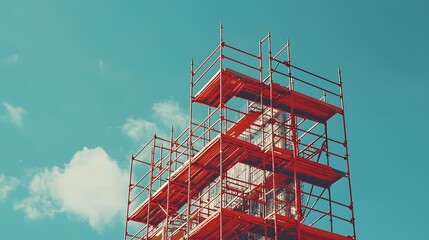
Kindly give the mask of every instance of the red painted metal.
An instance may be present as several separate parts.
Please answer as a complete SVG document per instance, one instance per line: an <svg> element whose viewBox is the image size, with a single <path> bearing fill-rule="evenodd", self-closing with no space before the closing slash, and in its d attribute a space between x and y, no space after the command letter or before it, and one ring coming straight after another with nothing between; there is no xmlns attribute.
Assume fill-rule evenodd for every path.
<svg viewBox="0 0 429 240"><path fill-rule="evenodd" d="M195 102L202 103L210 106L217 107L219 104L219 95L222 91L222 101L227 102L234 97L237 97L253 101L261 101L265 104L270 104L270 88L268 85L260 83L258 80L227 68L219 71L216 74L200 92L195 96ZM335 106L290 89L279 84L273 83L273 108L289 113L291 108L290 103L293 97L294 111L297 116L321 122L325 122L334 115L342 112L341 108ZM225 80L221 91L220 92L219 85L221 75ZM262 99L260 99L260 91L262 91Z"/></svg>
<svg viewBox="0 0 429 240"><path fill-rule="evenodd" d="M224 223L223 223L225 239L235 239L244 232L254 233L263 236L264 228L268 228L268 233L267 237L274 238L274 220L267 220L229 209L223 209ZM206 219L190 233L190 239L216 239L219 234L219 228L216 227L220 224L220 211L210 215L210 217ZM353 239L352 237L344 236L327 231L302 225L301 230L302 238L308 240L349 240ZM297 228L296 230L297 220L281 215L277 215L279 227L283 230L279 235L279 239L297 239Z"/></svg>
<svg viewBox="0 0 429 240"><path fill-rule="evenodd" d="M258 55L237 48L223 42L221 26L219 46L197 67L191 62L189 127L175 139L173 129L169 140L156 136L131 159L127 214L124 240L145 239L149 240L174 239L251 239L345 240L356 239L354 212L353 206L341 75L338 83L291 64L289 42L276 53L272 54L271 37L270 33L260 41ZM202 121L196 122L193 115L202 107L207 107L207 114ZM266 44L268 48L268 60L264 63L263 48ZM322 98L311 95L321 90ZM249 62L249 58L258 62L256 66ZM229 64L239 71L228 68ZM246 106L245 111L237 105ZM339 127L338 118L343 122ZM200 90L194 95L194 89Z"/></svg>

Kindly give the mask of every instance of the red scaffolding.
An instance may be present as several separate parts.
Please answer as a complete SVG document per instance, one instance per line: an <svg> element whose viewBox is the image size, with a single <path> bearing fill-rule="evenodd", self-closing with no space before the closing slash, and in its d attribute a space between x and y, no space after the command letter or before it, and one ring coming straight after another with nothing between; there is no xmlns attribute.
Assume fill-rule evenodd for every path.
<svg viewBox="0 0 429 240"><path fill-rule="evenodd" d="M220 43L208 57L196 68L191 63L190 96L190 116L189 127L176 137L172 129L169 140L155 135L131 160L125 239L297 239L301 240L326 239L356 239L354 219L341 74L338 81L332 81L291 64L289 42L276 53L272 54L271 38L270 33L260 41L258 55L224 43L221 30ZM266 47L268 51L266 60L262 50ZM203 113L205 119L198 121Z"/></svg>

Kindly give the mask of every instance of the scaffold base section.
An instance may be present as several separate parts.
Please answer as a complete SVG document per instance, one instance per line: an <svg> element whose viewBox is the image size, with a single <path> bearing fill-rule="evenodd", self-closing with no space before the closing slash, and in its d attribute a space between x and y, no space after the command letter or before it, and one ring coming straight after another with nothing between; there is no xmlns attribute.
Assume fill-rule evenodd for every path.
<svg viewBox="0 0 429 240"><path fill-rule="evenodd" d="M247 232L261 235L262 236L266 235L267 237L274 238L274 219L265 219L228 209L222 209L211 215L192 230L188 238L195 240L200 239L219 239L220 233L219 227L221 214L222 214L222 237L225 239L234 239L238 237L243 233ZM352 240L352 238L305 225L303 223L299 225L300 236L302 240ZM282 215L276 215L278 227L278 239L298 239L298 225L296 220Z"/></svg>

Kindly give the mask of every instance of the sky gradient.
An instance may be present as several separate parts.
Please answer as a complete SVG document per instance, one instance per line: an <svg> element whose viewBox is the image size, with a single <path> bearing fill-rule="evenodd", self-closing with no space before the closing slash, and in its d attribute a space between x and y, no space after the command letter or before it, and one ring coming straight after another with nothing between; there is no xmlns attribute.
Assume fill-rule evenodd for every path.
<svg viewBox="0 0 429 240"><path fill-rule="evenodd" d="M256 53L258 41L270 31L273 38L273 47L278 50L287 40L291 41L293 63L335 80L340 65L343 75L357 233L358 239L426 239L427 235L425 219L429 212L426 208L429 160L424 153L429 132L428 82L427 71L429 64L429 4L425 1L308 1L297 3L290 1L199 1L58 1L2 0L0 7L0 239L122 239L124 228L124 206L130 156L153 134L153 129L165 134L173 123L178 131L186 126L188 113L189 65L192 58L199 64L218 43L219 22L223 22L225 42Z"/></svg>

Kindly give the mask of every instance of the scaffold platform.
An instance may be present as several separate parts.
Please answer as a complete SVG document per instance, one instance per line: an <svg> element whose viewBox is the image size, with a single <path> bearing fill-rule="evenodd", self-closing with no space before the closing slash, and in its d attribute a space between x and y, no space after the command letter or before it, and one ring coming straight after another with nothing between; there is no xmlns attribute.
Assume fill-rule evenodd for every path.
<svg viewBox="0 0 429 240"><path fill-rule="evenodd" d="M218 107L220 100L220 93L222 90L222 102L227 103L231 98L236 97L255 102L261 102L262 95L262 103L269 106L270 102L270 86L266 84L262 83L258 80L228 68L218 71L211 79L195 96L195 102L205 104L214 107ZM330 118L337 113L342 113L342 109L330 104L293 90L279 84L273 82L273 108L289 113L293 109L294 114L303 118L319 122L325 122ZM222 77L222 89L220 89L220 80Z"/></svg>
<svg viewBox="0 0 429 240"><path fill-rule="evenodd" d="M275 234L274 229L274 221L271 219L266 219L229 209L223 208L212 214L208 218L203 221L190 232L189 238L194 240L201 239L219 239L219 234L220 216L222 213L223 231L222 235L224 239L235 239L245 232L248 232L273 238ZM352 240L351 237L341 235L317 228L301 224L299 227L300 234L302 240ZM286 216L277 214L276 216L278 224L279 224L282 230L278 235L278 239L297 239L298 232L297 225L298 227L297 220Z"/></svg>
<svg viewBox="0 0 429 240"><path fill-rule="evenodd" d="M193 197L205 188L219 176L220 158L220 141L222 141L222 155L223 159L222 166L225 172L239 162L263 169L266 163L265 169L268 170L272 169L272 161L268 160L263 160L271 158L271 151L264 151L259 147L251 143L226 135L218 135L199 152L192 159L192 163L190 167L191 191L188 193ZM344 173L333 168L316 162L301 158L293 160L291 151L279 148L275 148L274 152L275 160L275 172L289 176L293 176L294 170L294 162L298 178L303 181L319 186L327 187L346 175ZM152 225L155 226L166 218L166 211L168 188L167 182L153 194L151 198L146 199L130 216L130 220L138 222L147 222ZM189 160L173 174L170 183L170 198L169 211L174 212L181 208L187 201Z"/></svg>

